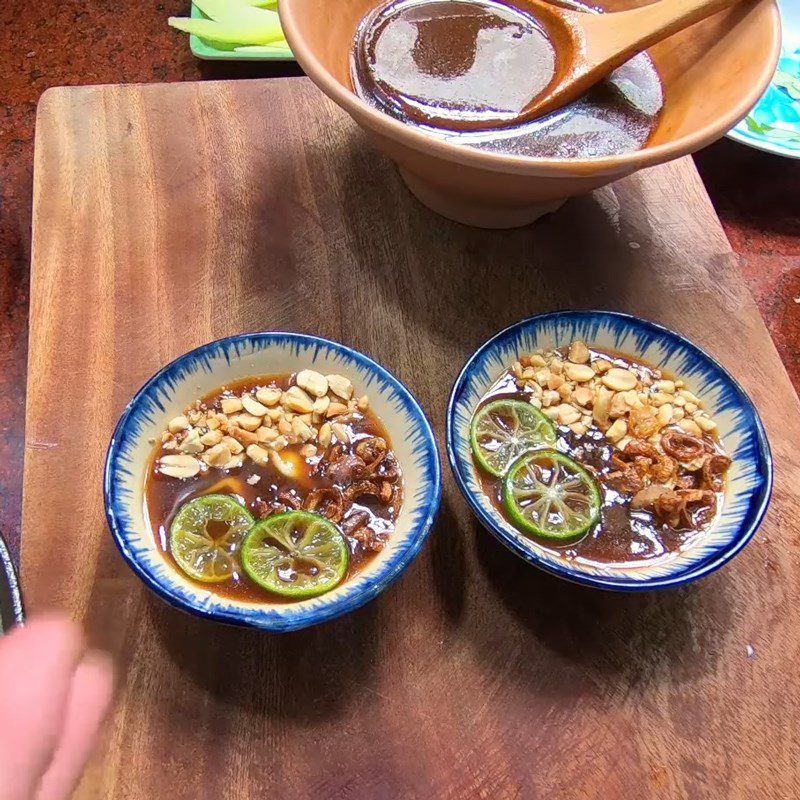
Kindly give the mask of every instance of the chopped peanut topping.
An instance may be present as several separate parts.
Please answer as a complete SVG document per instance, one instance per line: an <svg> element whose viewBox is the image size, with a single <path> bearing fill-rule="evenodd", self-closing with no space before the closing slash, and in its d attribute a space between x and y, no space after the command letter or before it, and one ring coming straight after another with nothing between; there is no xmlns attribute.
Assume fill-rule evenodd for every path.
<svg viewBox="0 0 800 800"><path fill-rule="evenodd" d="M312 458L336 441L347 444L350 439L346 420L370 408L368 395L354 397L354 386L348 378L335 374L326 376L310 368L298 373L286 391L274 384L242 392L240 397L228 389L214 402L196 401L189 409L170 420L161 440L162 450L176 453L161 456L157 466L161 474L181 479L191 477L208 468L228 470L240 467L246 458L260 464L273 463L277 468L292 471L296 467L288 453L279 466L273 457L291 444L302 445L293 457Z"/></svg>
<svg viewBox="0 0 800 800"><path fill-rule="evenodd" d="M716 430L716 424L704 409L703 401L685 387L684 381L664 378L660 371L643 365L614 363L608 357L593 353L585 342L575 340L565 351L539 351L521 358L510 368L519 387L528 389L531 393L530 402L558 424L569 428L578 436L585 434L593 425L600 429L617 450L624 451L629 443L648 442L660 447L661 438L671 431L678 431L700 439Z"/></svg>

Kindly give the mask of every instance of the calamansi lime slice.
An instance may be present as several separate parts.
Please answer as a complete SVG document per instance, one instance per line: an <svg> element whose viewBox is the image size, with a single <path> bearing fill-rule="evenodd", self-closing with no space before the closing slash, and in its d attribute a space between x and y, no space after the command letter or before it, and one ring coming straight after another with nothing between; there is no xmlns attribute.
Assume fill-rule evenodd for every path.
<svg viewBox="0 0 800 800"><path fill-rule="evenodd" d="M498 476L504 474L510 463L521 454L543 445L553 445L556 440L556 430L552 422L537 408L525 401L513 399L498 399L480 408L473 417L470 430L471 444L474 455L479 465L491 475Z"/></svg>
<svg viewBox="0 0 800 800"><path fill-rule="evenodd" d="M325 517L310 512L293 511L272 516L256 524L247 536L242 547L242 564L248 576L259 585L272 592L297 599L317 596L330 590L340 583L348 570L349 552L345 539L337 526Z"/></svg>
<svg viewBox="0 0 800 800"><path fill-rule="evenodd" d="M590 529L599 519L601 504L601 494L597 483L589 472L570 458L554 450L547 449L525 454L511 465L504 481L503 496L505 507L513 524L522 531L550 541L565 542L576 539Z"/></svg>
<svg viewBox="0 0 800 800"><path fill-rule="evenodd" d="M193 499L181 507L170 528L170 551L178 566L188 575L196 580L208 583L217 583L229 580L238 566L237 553L246 533L254 523L254 518L246 508L232 496L214 494Z"/></svg>

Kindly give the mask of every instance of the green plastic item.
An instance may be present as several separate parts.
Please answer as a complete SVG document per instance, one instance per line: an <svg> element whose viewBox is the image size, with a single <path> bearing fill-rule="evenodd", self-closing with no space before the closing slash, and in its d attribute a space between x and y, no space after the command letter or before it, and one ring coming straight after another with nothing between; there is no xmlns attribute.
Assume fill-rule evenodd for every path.
<svg viewBox="0 0 800 800"><path fill-rule="evenodd" d="M189 38L191 52L198 58L206 60L272 61L295 61L294 57L289 47L250 48L236 52L236 45L232 45L206 40L191 34ZM209 19L192 2L191 11L191 19Z"/></svg>

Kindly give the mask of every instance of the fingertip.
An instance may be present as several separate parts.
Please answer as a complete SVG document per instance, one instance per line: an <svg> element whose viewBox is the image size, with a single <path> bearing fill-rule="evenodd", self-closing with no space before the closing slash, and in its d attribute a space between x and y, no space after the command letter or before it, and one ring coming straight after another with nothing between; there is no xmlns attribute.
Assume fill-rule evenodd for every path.
<svg viewBox="0 0 800 800"><path fill-rule="evenodd" d="M33 618L22 627L16 628L0 640L0 685L11 685L37 692L44 686L50 687L55 683L65 690L77 665L83 656L86 645L81 629L64 614L54 613Z"/></svg>
<svg viewBox="0 0 800 800"><path fill-rule="evenodd" d="M106 706L110 701L114 691L115 675L113 660L107 652L94 648L86 653L76 673L76 684L91 687L93 692L98 699L106 698Z"/></svg>
<svg viewBox="0 0 800 800"><path fill-rule="evenodd" d="M77 663L85 649L85 641L82 629L63 612L52 611L30 619L23 626L13 629L7 637L8 649L24 647L27 652L35 652L54 655L58 661Z"/></svg>
<svg viewBox="0 0 800 800"><path fill-rule="evenodd" d="M0 640L0 685L12 690L0 693L0 720L13 720L13 726L0 726L0 782L14 780L20 796L30 796L26 782L41 774L51 758L63 724L73 679L85 650L84 637L78 626L63 614L53 613L31 619L25 626L14 630Z"/></svg>
<svg viewBox="0 0 800 800"><path fill-rule="evenodd" d="M112 661L109 655L99 650L92 650L87 652L76 670L71 689L69 705L60 743L49 769L44 776L36 800L55 800L70 796L76 785L96 743L103 723L108 713L113 696L114 673Z"/></svg>

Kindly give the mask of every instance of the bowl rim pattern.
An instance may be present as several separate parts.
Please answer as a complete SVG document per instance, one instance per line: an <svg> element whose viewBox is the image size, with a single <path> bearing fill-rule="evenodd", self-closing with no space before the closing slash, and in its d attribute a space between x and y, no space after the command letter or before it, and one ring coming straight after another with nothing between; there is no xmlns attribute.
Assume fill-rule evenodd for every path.
<svg viewBox="0 0 800 800"><path fill-rule="evenodd" d="M123 411L112 435L106 456L103 487L106 518L113 539L124 559L145 585L171 605L198 616L230 624L276 632L295 630L327 621L348 613L367 603L392 584L417 556L428 536L439 509L442 492L441 465L438 448L431 424L417 400L404 384L387 370L368 356L343 344L319 336L283 331L264 331L239 334L208 342L179 356L160 369L140 387ZM153 413L165 413L163 401L172 386L181 385L185 375L197 374L193 367L213 374L213 360L223 356L229 365L245 347L248 356L274 346L288 346L299 355L303 350L327 351L363 370L383 389L390 393L390 400L404 417L408 431L407 436L423 446L415 460L423 479L414 496L414 506L408 534L400 546L387 549L387 558L369 577L369 583L347 593L345 582L336 599L325 601L325 594L299 604L288 603L265 607L232 605L228 608L204 608L194 604L173 586L166 585L141 564L139 549L131 541L138 535L134 517L126 508L131 499L120 475L136 476L125 466L126 452L138 441L141 425L149 423ZM165 570L174 570L165 560Z"/></svg>
<svg viewBox="0 0 800 800"><path fill-rule="evenodd" d="M23 601L19 579L8 547L2 535L0 535L0 636L7 632L13 627L22 624L25 618Z"/></svg>
<svg viewBox="0 0 800 800"><path fill-rule="evenodd" d="M644 591L680 586L711 574L737 555L752 539L763 520L770 502L773 487L774 467L770 448L764 427L756 408L742 387L719 362L684 336L658 323L623 312L600 310L562 310L535 315L515 323L498 332L477 348L467 361L454 382L447 405L446 445L449 463L459 489L478 518L494 537L527 562L561 578L586 586L627 592ZM540 557L533 548L526 548L506 531L495 516L478 501L469 485L458 456L460 441L457 430L456 417L462 395L471 375L483 357L524 330L552 323L585 321L606 322L620 329L635 330L641 335L670 341L694 359L728 387L736 397L741 411L746 413L752 423L759 469L757 473L761 485L753 491L753 500L732 538L724 545L714 549L699 563L688 565L681 569L669 570L663 575L634 579L621 577L622 571L609 568L606 575L584 573L566 564L557 564Z"/></svg>

